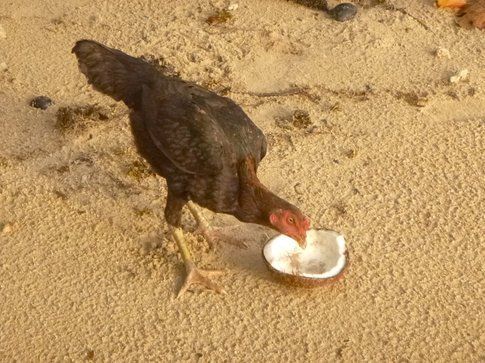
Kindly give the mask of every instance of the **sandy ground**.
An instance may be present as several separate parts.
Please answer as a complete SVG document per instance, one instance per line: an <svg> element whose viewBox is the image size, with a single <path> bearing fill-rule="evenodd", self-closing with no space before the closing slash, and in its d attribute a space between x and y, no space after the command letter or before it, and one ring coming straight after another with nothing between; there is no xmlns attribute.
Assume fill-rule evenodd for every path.
<svg viewBox="0 0 485 363"><path fill-rule="evenodd" d="M7 37L0 40L0 133L0 337L0 361L237 361L408 361L485 362L484 254L485 80L485 32L456 28L452 14L434 9L432 0L392 2L400 11L388 6L366 6L352 23L337 23L324 14L283 0L240 1L228 24L208 25L204 19L230 3L222 1L162 1L10 0L0 5L0 23ZM313 225L341 231L347 238L353 264L344 279L334 286L312 290L295 289L273 282L261 259L261 247L270 231L251 225L241 226L238 233L247 237L248 250L224 243L211 250L204 240L191 236L190 245L200 267L225 267L229 271L218 280L228 290L224 297L199 290L174 299L184 270L163 218L165 182L145 171L133 148L126 107L92 90L78 70L75 58L70 51L76 39L91 38L136 55L161 57L185 78L214 88L239 102L268 137L270 150L260 169L260 177L271 189L301 207L313 220ZM68 131L60 128L55 114L60 107L95 104L106 109L107 120L89 114ZM288 128L287 120L295 110L308 111L312 124L308 129ZM35 95L47 95L57 103L46 111L31 108L28 101ZM234 218L206 213L213 225L234 225ZM297 88L307 90L301 94L266 97L265 93ZM453 85L448 78L462 69L469 69L469 78ZM449 50L450 58L434 55L440 46ZM192 219L185 215L187 230L193 229Z"/></svg>

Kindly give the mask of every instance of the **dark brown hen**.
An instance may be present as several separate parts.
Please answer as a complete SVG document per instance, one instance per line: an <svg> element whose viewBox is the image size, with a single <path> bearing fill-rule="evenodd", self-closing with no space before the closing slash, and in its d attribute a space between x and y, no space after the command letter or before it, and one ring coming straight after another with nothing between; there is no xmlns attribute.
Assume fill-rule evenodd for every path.
<svg viewBox="0 0 485 363"><path fill-rule="evenodd" d="M167 182L168 192L165 217L179 246L186 265L187 276L179 295L193 283L198 283L218 292L223 291L205 276L203 271L196 268L185 245L181 225L182 209L186 204L202 228L207 230L206 224L191 201L214 212L230 214L244 222L260 224L275 229L297 239L303 246L310 221L294 206L273 194L259 182L256 175L257 167L266 153L266 141L263 133L233 101L191 83L161 74L153 67L144 61L90 40L82 40L77 42L73 50L78 59L80 70L97 90L125 103L131 109L130 120L137 149L159 175L163 176Z"/></svg>

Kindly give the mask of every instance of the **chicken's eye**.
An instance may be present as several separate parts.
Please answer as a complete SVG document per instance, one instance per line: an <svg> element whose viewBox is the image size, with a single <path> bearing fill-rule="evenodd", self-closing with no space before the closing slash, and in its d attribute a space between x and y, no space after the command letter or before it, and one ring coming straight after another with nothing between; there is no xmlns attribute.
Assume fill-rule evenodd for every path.
<svg viewBox="0 0 485 363"><path fill-rule="evenodd" d="M293 217L289 217L291 218L288 218L288 223L293 224L295 223L295 221Z"/></svg>

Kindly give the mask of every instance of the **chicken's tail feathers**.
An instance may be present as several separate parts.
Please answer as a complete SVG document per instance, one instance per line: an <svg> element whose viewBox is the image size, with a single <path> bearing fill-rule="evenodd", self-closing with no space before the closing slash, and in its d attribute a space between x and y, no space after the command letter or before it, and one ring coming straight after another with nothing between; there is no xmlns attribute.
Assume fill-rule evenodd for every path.
<svg viewBox="0 0 485 363"><path fill-rule="evenodd" d="M71 51L77 56L80 71L87 77L88 82L97 90L112 97L118 101L123 100L129 108L134 108L139 101L139 99L143 85L149 85L155 81L158 74L156 70L149 64L140 59L132 57L118 50L110 48L92 40L78 40Z"/></svg>

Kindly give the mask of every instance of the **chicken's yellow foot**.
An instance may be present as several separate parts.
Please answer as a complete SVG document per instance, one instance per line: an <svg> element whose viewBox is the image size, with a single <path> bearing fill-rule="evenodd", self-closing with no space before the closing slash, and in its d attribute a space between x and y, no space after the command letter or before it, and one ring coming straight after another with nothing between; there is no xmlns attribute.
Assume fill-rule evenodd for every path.
<svg viewBox="0 0 485 363"><path fill-rule="evenodd" d="M213 290L218 293L225 293L223 289L209 279L210 276L219 275L224 271L212 270L206 270L198 269L193 262L188 248L186 245L182 230L179 228L172 228L172 234L180 250L186 269L186 276L182 286L177 294L177 298L187 291L191 285L196 284L201 285L207 289Z"/></svg>

